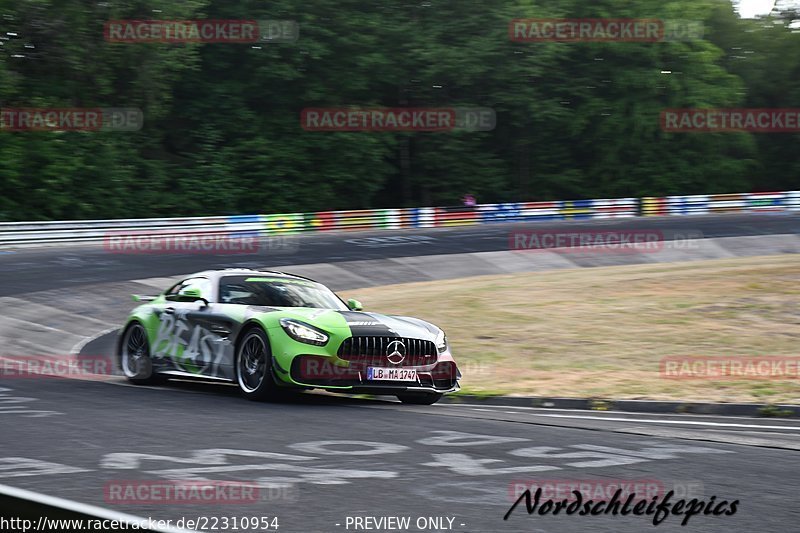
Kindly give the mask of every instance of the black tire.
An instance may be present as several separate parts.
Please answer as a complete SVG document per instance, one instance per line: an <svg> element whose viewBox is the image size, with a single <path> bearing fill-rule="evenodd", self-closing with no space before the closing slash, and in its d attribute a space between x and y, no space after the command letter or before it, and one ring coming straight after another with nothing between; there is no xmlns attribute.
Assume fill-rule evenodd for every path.
<svg viewBox="0 0 800 533"><path fill-rule="evenodd" d="M245 331L237 345L235 357L235 380L242 395L246 398L254 401L275 400L282 396L281 392L275 383L273 374L271 348L268 337L260 327L254 327Z"/></svg>
<svg viewBox="0 0 800 533"><path fill-rule="evenodd" d="M139 385L153 385L163 383L166 379L154 371L152 362L146 330L139 322L134 322L127 327L121 339L119 346L119 364L124 376L132 383Z"/></svg>
<svg viewBox="0 0 800 533"><path fill-rule="evenodd" d="M402 403L416 405L432 405L439 401L443 395L442 393L403 393L396 396Z"/></svg>

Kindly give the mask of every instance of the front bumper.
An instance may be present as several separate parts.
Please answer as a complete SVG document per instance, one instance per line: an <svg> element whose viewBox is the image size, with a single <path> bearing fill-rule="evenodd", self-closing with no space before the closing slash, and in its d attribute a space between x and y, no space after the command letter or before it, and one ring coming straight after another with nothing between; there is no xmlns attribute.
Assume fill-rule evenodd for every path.
<svg viewBox="0 0 800 533"><path fill-rule="evenodd" d="M350 362L334 357L324 357L313 355L299 355L293 358L287 377L292 384L303 387L318 388L334 391L363 393L368 394L387 394L407 392L450 393L460 389L461 374L453 360L440 360L433 364L418 366L402 366L416 370L417 381L379 381L367 380L367 366L388 366L379 362L372 364L368 362Z"/></svg>

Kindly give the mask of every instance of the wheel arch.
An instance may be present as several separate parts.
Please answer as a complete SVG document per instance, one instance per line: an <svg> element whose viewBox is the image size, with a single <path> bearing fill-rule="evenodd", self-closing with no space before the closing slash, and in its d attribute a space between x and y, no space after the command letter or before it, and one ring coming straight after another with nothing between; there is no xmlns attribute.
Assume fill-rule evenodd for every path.
<svg viewBox="0 0 800 533"><path fill-rule="evenodd" d="M239 348L243 339L250 330L258 328L262 330L266 336L269 344L270 352L271 350L271 340L267 328L262 323L252 317L241 325L234 341L234 365L237 361Z"/></svg>
<svg viewBox="0 0 800 533"><path fill-rule="evenodd" d="M139 316L134 316L129 318L119 330L119 334L116 341L116 347L115 351L117 358L121 358L122 354L122 345L125 335L130 328L135 325L139 325L143 328L149 348L150 339L146 325Z"/></svg>

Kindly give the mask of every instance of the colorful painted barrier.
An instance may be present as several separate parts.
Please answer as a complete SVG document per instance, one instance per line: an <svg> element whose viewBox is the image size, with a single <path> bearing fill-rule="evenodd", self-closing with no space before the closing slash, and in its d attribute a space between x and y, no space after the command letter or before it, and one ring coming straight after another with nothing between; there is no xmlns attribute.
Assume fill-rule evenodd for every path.
<svg viewBox="0 0 800 533"><path fill-rule="evenodd" d="M707 195L672 196L662 197L646 197L641 199L642 215L649 216L695 215L751 211L800 211L800 191L740 193Z"/></svg>
<svg viewBox="0 0 800 533"><path fill-rule="evenodd" d="M252 236L284 235L322 231L356 231L370 229L388 229L450 227L498 223L558 220L583 220L648 216L677 216L752 211L800 211L800 191L743 193L633 198L568 200L540 202L514 202L494 204L480 204L474 207L428 207L228 216L38 222L0 222L0 246L13 246L73 242L100 242L112 232L135 232L139 235L154 234L190 235L195 233Z"/></svg>

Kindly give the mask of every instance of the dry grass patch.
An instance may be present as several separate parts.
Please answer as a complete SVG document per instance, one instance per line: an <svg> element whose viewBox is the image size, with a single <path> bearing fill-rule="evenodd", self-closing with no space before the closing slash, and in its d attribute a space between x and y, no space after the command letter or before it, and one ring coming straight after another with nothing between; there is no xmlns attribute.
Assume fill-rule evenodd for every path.
<svg viewBox="0 0 800 533"><path fill-rule="evenodd" d="M800 380L744 381L668 380L660 378L659 361L663 356L688 355L723 356L800 355L800 257L789 255L679 263L593 268L493 276L407 284L347 291L346 297L360 298L368 310L425 318L445 329L464 374L464 392L548 396L671 399L694 401L746 401L800 403Z"/></svg>

